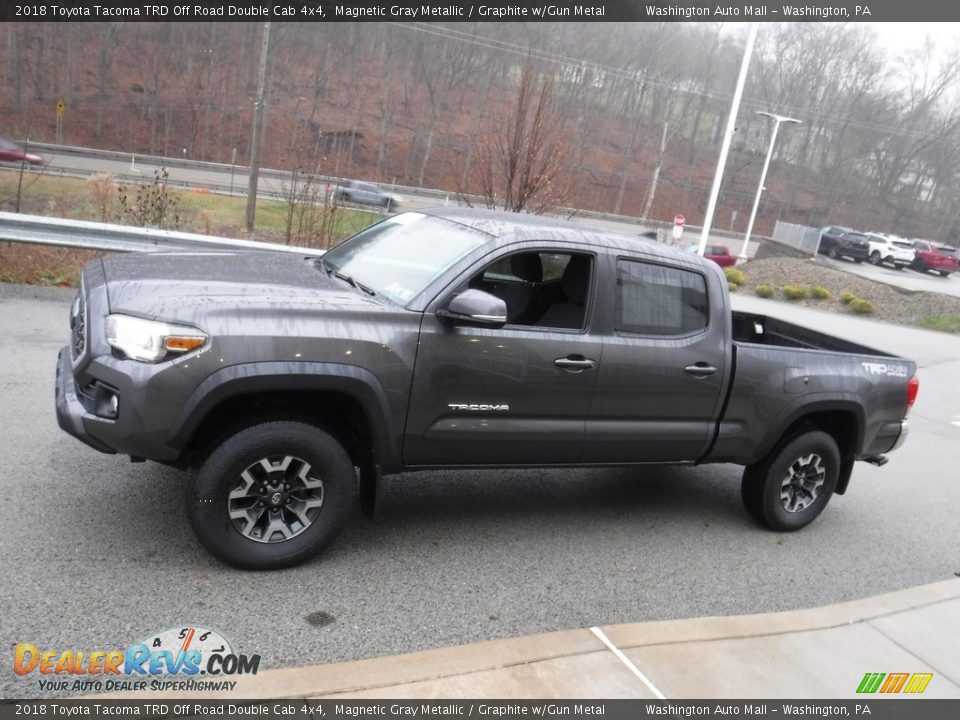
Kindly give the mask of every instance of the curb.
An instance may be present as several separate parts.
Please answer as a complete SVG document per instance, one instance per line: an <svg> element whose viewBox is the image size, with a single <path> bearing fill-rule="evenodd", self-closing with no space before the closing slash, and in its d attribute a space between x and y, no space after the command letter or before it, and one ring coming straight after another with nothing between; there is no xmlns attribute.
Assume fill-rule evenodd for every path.
<svg viewBox="0 0 960 720"><path fill-rule="evenodd" d="M797 697L779 694L775 683L762 684L770 665L793 662L795 657L776 645L803 646L800 652L814 652L815 662L804 659L805 671L837 679L834 686L825 681L813 687L814 697L855 696L856 680L870 670L903 671L904 658L923 671L930 669L940 675L937 696L960 698L960 673L950 673L959 668L954 636L945 625L960 627L960 579L952 579L870 598L811 609L754 615L651 622L556 632L341 663L272 670L240 679L234 691L163 693L164 699L274 699L352 697L483 697L518 698L569 697L574 698L657 697L659 687L667 697L739 697L746 688L748 697ZM731 667L747 658L747 672L731 670L736 680L719 675L712 686L692 681L706 666ZM157 697L155 692L101 694L88 698L139 699ZM928 644L921 649L906 647L911 637ZM658 671L644 675L633 663ZM669 660L654 663L648 656L659 654ZM936 660L950 667L934 667ZM615 648L603 643L604 635Z"/></svg>

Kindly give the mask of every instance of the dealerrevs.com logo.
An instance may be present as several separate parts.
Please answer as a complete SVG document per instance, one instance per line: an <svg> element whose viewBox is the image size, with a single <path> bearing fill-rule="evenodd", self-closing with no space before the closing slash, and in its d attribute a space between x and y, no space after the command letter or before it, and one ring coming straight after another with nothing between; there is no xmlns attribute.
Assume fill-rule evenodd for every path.
<svg viewBox="0 0 960 720"><path fill-rule="evenodd" d="M217 631L199 626L185 626L156 633L124 649L65 650L43 649L34 644L24 642L15 646L13 671L19 676L36 678L40 691L59 691L96 692L150 690L173 691L194 691L233 690L237 682L226 677L257 674L261 658L260 654L246 655L236 653L230 641Z"/></svg>

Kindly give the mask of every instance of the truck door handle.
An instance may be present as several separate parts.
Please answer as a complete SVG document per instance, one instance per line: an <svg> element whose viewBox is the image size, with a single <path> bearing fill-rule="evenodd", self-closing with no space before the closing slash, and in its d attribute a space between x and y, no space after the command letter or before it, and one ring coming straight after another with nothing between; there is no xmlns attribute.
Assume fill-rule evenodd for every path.
<svg viewBox="0 0 960 720"><path fill-rule="evenodd" d="M717 372L717 368L704 362L698 362L698 363L685 367L683 372L700 378L711 376Z"/></svg>
<svg viewBox="0 0 960 720"><path fill-rule="evenodd" d="M585 357L581 355L571 355L566 357L556 359L554 362L555 366L562 368L571 372L580 372L584 370L591 369L596 366L596 361Z"/></svg>

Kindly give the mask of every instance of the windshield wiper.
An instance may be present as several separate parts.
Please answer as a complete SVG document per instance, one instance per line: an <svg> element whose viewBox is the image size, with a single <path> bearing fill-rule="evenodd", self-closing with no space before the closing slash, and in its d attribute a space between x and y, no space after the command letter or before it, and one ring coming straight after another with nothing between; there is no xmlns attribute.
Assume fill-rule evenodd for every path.
<svg viewBox="0 0 960 720"><path fill-rule="evenodd" d="M364 292L372 296L376 296L376 292L370 288L364 285L353 278L339 271L337 271L333 274L338 278L348 283L355 288Z"/></svg>

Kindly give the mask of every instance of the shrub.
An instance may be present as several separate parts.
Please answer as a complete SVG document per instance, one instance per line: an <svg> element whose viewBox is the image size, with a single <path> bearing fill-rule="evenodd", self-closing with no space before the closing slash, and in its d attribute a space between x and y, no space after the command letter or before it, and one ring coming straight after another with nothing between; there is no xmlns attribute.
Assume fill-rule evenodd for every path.
<svg viewBox="0 0 960 720"><path fill-rule="evenodd" d="M729 292L735 292L739 288L738 284L732 282L728 282L728 288Z"/></svg>
<svg viewBox="0 0 960 720"><path fill-rule="evenodd" d="M100 222L107 222L111 217L115 192L115 184L113 175L103 173L99 173L86 178L98 215Z"/></svg>
<svg viewBox="0 0 960 720"><path fill-rule="evenodd" d="M736 267L728 267L724 269L724 273L729 284L740 286L745 284L747 279L744 273Z"/></svg>
<svg viewBox="0 0 960 720"><path fill-rule="evenodd" d="M929 329L953 333L960 333L960 316L944 314L938 315L928 315L916 323L918 326Z"/></svg>
<svg viewBox="0 0 960 720"><path fill-rule="evenodd" d="M782 292L784 297L789 300L798 300L807 297L808 293L808 288L803 285L798 285L790 284L792 285L787 285L782 288Z"/></svg>
<svg viewBox="0 0 960 720"><path fill-rule="evenodd" d="M849 303L850 307L854 313L864 315L873 314L875 311L875 306L869 301L860 298L856 298Z"/></svg>
<svg viewBox="0 0 960 720"><path fill-rule="evenodd" d="M857 300L857 296L853 293L848 291L845 291L841 293L839 300L844 304L851 304L853 300Z"/></svg>
<svg viewBox="0 0 960 720"><path fill-rule="evenodd" d="M132 198L129 193L131 189L122 184L117 187L119 204L121 208L121 218L127 219L137 226L161 229L177 229L180 224L180 215L178 211L179 199L177 194L168 187L169 172L164 166L154 171L154 182L149 185L138 185Z"/></svg>
<svg viewBox="0 0 960 720"><path fill-rule="evenodd" d="M754 293L759 297L764 298L768 298L772 297L775 291L774 287L769 284L760 284L756 286Z"/></svg>
<svg viewBox="0 0 960 720"><path fill-rule="evenodd" d="M813 286L810 291L811 296L816 299L829 299L831 295L830 291L825 288L821 286Z"/></svg>

